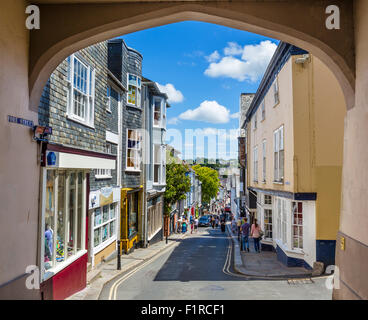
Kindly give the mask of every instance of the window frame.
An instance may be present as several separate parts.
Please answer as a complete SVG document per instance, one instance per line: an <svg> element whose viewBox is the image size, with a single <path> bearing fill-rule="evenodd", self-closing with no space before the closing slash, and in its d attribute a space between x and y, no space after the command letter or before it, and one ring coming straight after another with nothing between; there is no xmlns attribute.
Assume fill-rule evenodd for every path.
<svg viewBox="0 0 368 320"><path fill-rule="evenodd" d="M43 168L41 173L42 185L42 194L41 221L40 225L41 229L40 235L41 239L40 262L40 276L41 282L45 281L87 253L86 242L86 216L87 204L85 200L87 192L87 179L85 170L48 168ZM65 249L63 254L64 260L60 262L56 263L56 250L58 223L58 219L55 214L53 218L53 233L52 237L53 249L52 258L53 266L45 271L45 238L46 200L46 192L47 172L54 171L53 190L52 196L54 213L59 211L58 194L59 175L65 172L65 187L64 191L65 197L62 206L64 206L64 219L63 223L64 229L64 249L67 245L68 237L71 232L73 233L73 254L65 257ZM79 196L79 178L75 179L73 188L74 192L74 200L73 209L70 211L70 189L71 191L70 181L72 173L78 178L81 173L81 193ZM73 212L73 223L72 230L67 231L70 216L70 212ZM81 199L80 210L81 215L79 218L79 199ZM77 249L79 237L81 248ZM80 222L80 230L77 229Z"/></svg>
<svg viewBox="0 0 368 320"><path fill-rule="evenodd" d="M304 221L303 206L303 202L299 201L292 201L291 204L292 217L291 226L292 237L291 238L292 243L291 245L293 250L298 251L302 251L304 248L304 241L303 237L304 231ZM295 246L295 238L298 238L298 246ZM295 226L298 230L298 235L295 235ZM299 215L301 215L301 223L300 225ZM295 223L295 218L297 218L298 223ZM299 203L301 206L301 210L299 210ZM300 228L302 232L300 236ZM296 213L297 217L294 217ZM300 244L300 239L301 241L301 247Z"/></svg>
<svg viewBox="0 0 368 320"><path fill-rule="evenodd" d="M142 108L141 103L142 88L142 84L141 77L135 74L131 73L127 73L127 104L128 106L132 106L140 109ZM131 99L129 98L130 92L130 86L135 87L136 91L136 100L134 104L128 101ZM136 84L131 84L129 78L131 76L137 77L136 78Z"/></svg>
<svg viewBox="0 0 368 320"><path fill-rule="evenodd" d="M125 170L128 171L140 172L141 171L142 159L142 134L140 129L131 129L127 128L126 131L126 149L125 147L126 155L126 161ZM139 148L129 148L129 142L128 144L129 138L129 131L135 131L137 135L138 140L133 140L139 142ZM136 158L135 158L139 164L135 167L129 167L128 164L128 154L129 149L135 150Z"/></svg>
<svg viewBox="0 0 368 320"><path fill-rule="evenodd" d="M96 69L86 62L80 57L75 54L71 54L67 59L67 101L67 118L82 124L88 127L94 128L94 120L95 98L95 77ZM81 65L87 69L86 89L86 93L82 92L81 90L74 86L75 70L75 60L77 60ZM86 98L86 103L84 111L84 118L74 112L74 92L75 90Z"/></svg>
<svg viewBox="0 0 368 320"><path fill-rule="evenodd" d="M278 77L276 77L272 85L273 91L273 97L274 107L278 105L280 103L279 88L278 81Z"/></svg>
<svg viewBox="0 0 368 320"><path fill-rule="evenodd" d="M263 99L261 103L261 121L264 121L265 119L266 114L265 105L265 99Z"/></svg>
<svg viewBox="0 0 368 320"><path fill-rule="evenodd" d="M276 183L283 183L284 181L284 171L285 159L284 138L284 124L274 131L273 136L274 148L273 152L274 158L273 156L274 166L274 175L273 182ZM282 164L282 171L281 168L281 162ZM281 156L282 153L282 158Z"/></svg>
<svg viewBox="0 0 368 320"><path fill-rule="evenodd" d="M92 219L93 232L92 233L93 237L93 241L92 248L94 254L95 254L107 247L109 245L117 239L117 220L118 214L117 210L118 206L116 202L101 206L103 207L94 208L91 215ZM97 225L95 223L95 214L97 210L101 210L101 217L102 215L101 223ZM107 206L108 208L109 218L108 220L104 222L103 219L103 208ZM108 227L108 238L104 241L102 241L103 235L102 229L107 225ZM95 231L97 230L100 229L99 242L97 246L95 246ZM114 233L115 234L111 235L110 223L114 222ZM112 219L111 216L111 205L113 205L114 216Z"/></svg>
<svg viewBox="0 0 368 320"><path fill-rule="evenodd" d="M255 146L253 149L253 178L253 182L258 182L258 146Z"/></svg>
<svg viewBox="0 0 368 320"><path fill-rule="evenodd" d="M266 140L265 138L262 142L262 180L264 184L266 181L266 150L267 145L266 144Z"/></svg>

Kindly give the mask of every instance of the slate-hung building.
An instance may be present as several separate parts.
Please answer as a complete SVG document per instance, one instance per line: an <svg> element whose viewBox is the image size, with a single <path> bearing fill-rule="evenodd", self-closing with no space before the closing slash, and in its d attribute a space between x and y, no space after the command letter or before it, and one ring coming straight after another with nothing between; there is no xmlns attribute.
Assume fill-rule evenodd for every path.
<svg viewBox="0 0 368 320"><path fill-rule="evenodd" d="M145 204L146 219L143 223L144 232L145 236L142 243L144 246L150 244L163 238L163 222L164 200L163 195L166 189L166 119L166 109L170 106L168 102L168 96L164 93L160 91L156 83L143 77L142 82L142 106L144 109L144 126L145 130L144 157L145 197L144 206Z"/></svg>
<svg viewBox="0 0 368 320"><path fill-rule="evenodd" d="M339 223L343 135L343 128L345 113L344 98L336 79L328 68L313 55L289 44L281 42L274 55L246 114L246 119L242 127L246 129L247 167L247 184L249 193L256 197L256 201L250 201L247 205L256 204L256 215L265 233L262 248L268 246L275 249L280 260L289 266L302 265L311 268L316 260L322 262L326 265L334 265L335 245ZM247 208L249 213L253 208Z"/></svg>
<svg viewBox="0 0 368 320"><path fill-rule="evenodd" d="M109 115L107 108L108 68L107 43L103 42L73 54L60 64L52 74L44 90L39 107L39 125L52 126L53 132L48 143L42 143L40 219L40 228L39 233L40 241L41 291L44 299L62 299L86 286L87 264L99 263L99 255L107 256L115 245L118 229L117 217L120 205L120 195L117 178L117 141L109 137L108 131L115 135L119 134L118 118ZM113 107L111 113L119 112Z"/></svg>
<svg viewBox="0 0 368 320"><path fill-rule="evenodd" d="M108 41L108 63L109 69L114 76L123 86L127 88L127 93L121 96L122 112L122 124L121 139L122 157L120 165L121 169L121 221L120 230L121 248L124 252L128 252L137 245L144 240L143 194L142 153L143 127L142 88L142 55L134 49L127 47L122 38Z"/></svg>

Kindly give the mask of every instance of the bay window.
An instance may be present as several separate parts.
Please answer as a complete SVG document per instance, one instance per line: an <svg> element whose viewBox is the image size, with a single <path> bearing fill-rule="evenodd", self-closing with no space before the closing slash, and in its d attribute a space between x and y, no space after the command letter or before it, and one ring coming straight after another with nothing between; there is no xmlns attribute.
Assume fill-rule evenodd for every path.
<svg viewBox="0 0 368 320"><path fill-rule="evenodd" d="M162 122L161 123L162 113L162 99L158 98L154 98L154 126L161 126Z"/></svg>
<svg viewBox="0 0 368 320"><path fill-rule="evenodd" d="M142 137L141 133L139 129L127 129L127 143L126 147L127 149L126 169L128 170L139 171L141 167L142 157L141 155L142 151L142 142Z"/></svg>
<svg viewBox="0 0 368 320"><path fill-rule="evenodd" d="M141 81L140 77L137 76L132 74L127 74L128 80L128 94L127 92L128 97L127 98L128 104L138 107L141 107Z"/></svg>
<svg viewBox="0 0 368 320"><path fill-rule="evenodd" d="M94 122L94 111L95 89L95 69L83 62L73 54L67 58L68 66L68 74L67 113L69 118L89 126L93 126Z"/></svg>
<svg viewBox="0 0 368 320"><path fill-rule="evenodd" d="M274 181L277 182L283 182L284 178L284 128L282 125L280 128L275 131L274 132Z"/></svg>
<svg viewBox="0 0 368 320"><path fill-rule="evenodd" d="M43 275L47 272L52 275L56 270L58 266L62 267L67 265L72 258L85 250L85 220L86 176L83 171L59 170L45 170L45 177L43 213L43 221L44 231L42 245L43 259L41 264Z"/></svg>
<svg viewBox="0 0 368 320"><path fill-rule="evenodd" d="M293 245L293 249L303 249L303 203L301 202L292 202L292 223Z"/></svg>
<svg viewBox="0 0 368 320"><path fill-rule="evenodd" d="M154 144L154 183L158 183L157 184L161 182L161 145L159 144Z"/></svg>

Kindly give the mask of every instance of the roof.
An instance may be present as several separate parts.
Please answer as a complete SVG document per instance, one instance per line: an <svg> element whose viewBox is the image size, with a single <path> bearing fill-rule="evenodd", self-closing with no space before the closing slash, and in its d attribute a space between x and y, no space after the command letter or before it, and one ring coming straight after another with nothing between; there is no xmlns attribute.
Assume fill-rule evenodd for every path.
<svg viewBox="0 0 368 320"><path fill-rule="evenodd" d="M243 124L241 124L241 128L245 128L245 123L249 122L249 121L252 116L257 110L264 98L269 89L273 83L276 77L290 57L290 56L295 55L307 54L308 52L304 50L285 42L280 42L267 68L259 86L256 93L246 114L246 117Z"/></svg>
<svg viewBox="0 0 368 320"><path fill-rule="evenodd" d="M157 83L149 79L142 76L142 83L146 85L147 85L154 95L159 95L157 96L165 97L167 101L168 99L168 95L160 90L157 85ZM166 100L166 103L167 107L171 107L171 106Z"/></svg>

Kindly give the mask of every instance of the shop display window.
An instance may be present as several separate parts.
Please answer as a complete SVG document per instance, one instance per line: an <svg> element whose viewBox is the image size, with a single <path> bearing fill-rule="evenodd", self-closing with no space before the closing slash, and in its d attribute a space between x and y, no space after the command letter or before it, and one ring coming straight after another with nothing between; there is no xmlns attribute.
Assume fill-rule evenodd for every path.
<svg viewBox="0 0 368 320"><path fill-rule="evenodd" d="M128 228L129 226L128 232L128 236L130 237L137 233L138 229L138 192L134 192L136 193L128 194Z"/></svg>
<svg viewBox="0 0 368 320"><path fill-rule="evenodd" d="M80 251L85 249L84 241L85 237L85 231L83 227L83 222L85 218L85 214L83 210L85 195L85 188L82 187L85 182L85 173L81 171L61 170L45 170L46 182L44 187L45 199L43 216L45 232L43 237L44 247L44 257L42 262L42 266L43 273L52 272L54 268L68 261L68 259Z"/></svg>
<svg viewBox="0 0 368 320"><path fill-rule="evenodd" d="M116 227L116 214L115 212L116 208L116 204L115 203L106 205L101 208L96 208L93 213L94 215L94 247L100 249L99 245L103 246L105 242L108 244L111 238L116 235L115 229Z"/></svg>

